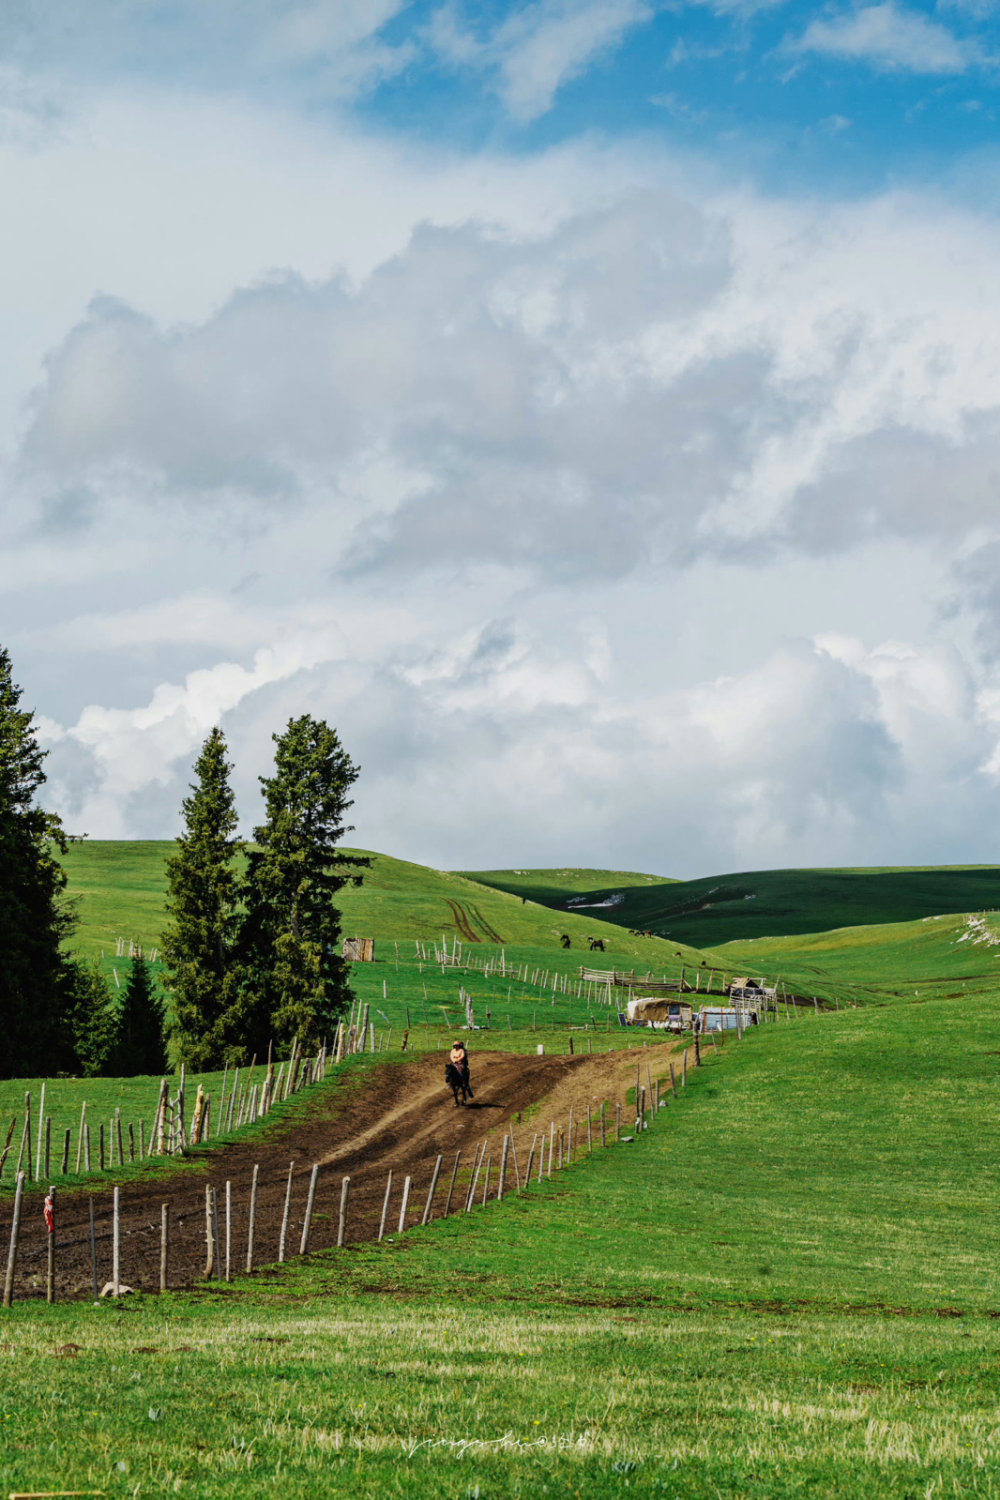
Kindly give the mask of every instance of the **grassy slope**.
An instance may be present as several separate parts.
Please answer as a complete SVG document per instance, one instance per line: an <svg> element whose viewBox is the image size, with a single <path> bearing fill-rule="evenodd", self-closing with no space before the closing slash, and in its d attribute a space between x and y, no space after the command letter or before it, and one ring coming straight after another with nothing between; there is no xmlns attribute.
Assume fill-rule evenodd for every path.
<svg viewBox="0 0 1000 1500"><path fill-rule="evenodd" d="M112 1308L20 1306L4 1317L5 1371L0 1475L8 1489L91 1488L124 1494L430 1496L749 1496L893 1497L995 1493L999 1446L1000 1271L993 1224L1000 1179L993 1143L1000 1003L928 1002L918 1013L896 1006L775 1024L727 1043L635 1146L611 1148L529 1193L376 1246L328 1253L204 1300L179 1295ZM77 1358L53 1361L50 1351L69 1340L82 1346ZM321 1182L318 1208L334 1204L339 1183Z"/></svg>
<svg viewBox="0 0 1000 1500"><path fill-rule="evenodd" d="M476 884L461 875L439 871L381 854L372 854L373 868L365 872L362 888L346 887L341 894L344 933L407 942L441 940L470 942L462 927L467 923L480 941L469 946L478 952L499 947L539 950L548 964L560 952L560 934L568 932L574 945L567 956L567 969L591 962L586 938L593 933L605 939L608 962L671 973L677 951L689 966L701 957L657 940L636 940L617 926L590 916L556 916L545 906ZM72 946L87 957L102 955L110 966L118 937L130 938L146 947L157 943L165 921L165 859L175 846L170 842L93 842L71 846L63 862L69 878L69 894L79 899L80 924ZM594 963L605 963L598 953Z"/></svg>
<svg viewBox="0 0 1000 1500"><path fill-rule="evenodd" d="M728 943L713 952L713 961L731 971L781 973L800 993L852 997L860 1000L901 996L911 1000L938 994L968 998L993 991L1000 983L1000 919L987 915L927 917L915 922L856 927L808 935Z"/></svg>
<svg viewBox="0 0 1000 1500"><path fill-rule="evenodd" d="M617 905L599 911L605 921L652 932L704 949L737 939L818 932L847 926L901 922L939 914L954 914L1000 907L1000 866L854 870L780 870L734 873L684 882L604 882L583 893L596 902L620 895ZM540 887L535 899L560 910L582 893L578 884L568 882L561 888L554 882ZM471 877L506 890L514 887L505 879L510 872L469 872Z"/></svg>

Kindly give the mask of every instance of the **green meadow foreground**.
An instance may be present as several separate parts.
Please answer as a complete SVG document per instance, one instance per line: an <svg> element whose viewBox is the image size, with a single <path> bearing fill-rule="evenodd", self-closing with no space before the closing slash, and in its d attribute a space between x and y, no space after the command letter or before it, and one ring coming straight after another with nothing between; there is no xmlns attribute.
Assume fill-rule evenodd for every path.
<svg viewBox="0 0 1000 1500"><path fill-rule="evenodd" d="M375 1245L328 1252L231 1284L101 1306L21 1303L2 1315L2 1446L0 1473L6 1492L84 1488L109 1494L435 1496L874 1496L994 1495L1000 1488L1000 1281L995 1228L999 1186L996 1103L1000 1072L1000 1001L986 994L975 999L931 999L780 1020L712 1051L649 1131L506 1199Z"/></svg>

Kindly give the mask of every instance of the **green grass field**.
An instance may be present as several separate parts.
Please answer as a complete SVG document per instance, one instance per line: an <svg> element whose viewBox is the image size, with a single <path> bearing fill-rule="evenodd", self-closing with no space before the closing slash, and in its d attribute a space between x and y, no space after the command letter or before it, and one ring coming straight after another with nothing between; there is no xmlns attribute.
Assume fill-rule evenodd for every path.
<svg viewBox="0 0 1000 1500"><path fill-rule="evenodd" d="M915 922L858 927L785 938L760 939L724 944L711 955L712 961L734 972L765 972L773 977L781 973L796 992L868 1003L899 997L913 1002L944 995L959 999L994 993L1000 981L1000 917L989 913L971 913L965 916L927 917Z"/></svg>
<svg viewBox="0 0 1000 1500"><path fill-rule="evenodd" d="M509 1497L865 1497L991 1496L1000 1490L1000 1283L994 1228L1000 1181L995 1119L1000 1070L1000 921L985 913L996 871L769 872L799 886L795 911L834 914L867 888L885 899L863 908L869 924L718 943L707 955L581 915L554 914L541 899L576 872L509 872L536 883L515 892L379 856L364 889L345 893L345 933L376 937L377 963L354 965L351 981L396 1061L403 1031L417 1050L443 1048L462 1018L459 987L474 1000L477 1047L626 1047L640 1039L619 1029L599 994L571 991L580 964L691 973L703 959L729 972L761 973L842 1006L838 1013L793 1012L715 1050L638 1141L596 1153L527 1193L388 1240L266 1269L252 1279L110 1306L19 1304L1 1316L0 1477L9 1492L76 1488L114 1495ZM164 844L73 847L66 860L80 903L79 951L113 956L116 937L155 945L162 926ZM50 1081L45 1094L55 1133L76 1125L84 1096L91 1121L151 1114L157 1080ZM442 934L480 964L500 954L529 970L519 982L432 961ZM893 902L936 901L947 885L964 915L939 910L892 922ZM0 1125L16 1112L33 1081L0 1084ZM614 876L636 901L655 898L646 876ZM599 931L609 951L591 956L583 940Z"/></svg>
<svg viewBox="0 0 1000 1500"><path fill-rule="evenodd" d="M131 1299L120 1307L17 1305L3 1317L0 1477L8 1490L98 1489L110 1494L436 1496L753 1496L894 1497L994 1494L1000 1482L1000 1278L993 1227L1000 1182L993 1121L1000 1064L1000 1003L932 1000L774 1023L724 1045L636 1143L599 1152L538 1188L377 1245L330 1252L208 1293Z"/></svg>
<svg viewBox="0 0 1000 1500"><path fill-rule="evenodd" d="M734 940L821 932L841 927L903 922L928 916L1000 909L1000 866L949 867L851 870L796 869L735 873L687 881L657 881L645 876L627 876L585 884L575 877L608 872L504 871L465 872L471 879L519 894L532 891L532 899L562 912L570 901L604 902L619 897L615 905L595 907L594 915L628 929L647 930L703 950Z"/></svg>

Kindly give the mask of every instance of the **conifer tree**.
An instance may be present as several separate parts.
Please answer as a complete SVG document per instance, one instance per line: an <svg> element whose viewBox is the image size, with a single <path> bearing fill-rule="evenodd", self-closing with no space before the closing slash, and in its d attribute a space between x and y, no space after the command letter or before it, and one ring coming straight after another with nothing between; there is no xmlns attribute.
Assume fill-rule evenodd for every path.
<svg viewBox="0 0 1000 1500"><path fill-rule="evenodd" d="M340 917L335 895L348 882L360 884L362 876L350 873L351 867L368 866L368 860L340 853L336 846L347 829L343 820L351 804L346 795L359 774L334 732L326 723L306 715L290 721L283 735L275 735L275 775L260 778L265 795L266 821L254 831L256 845L250 848L243 891L245 911L241 934L243 1005L241 1020L247 1051L264 1056L271 1040L284 1049L296 1038L311 1046L332 1037L337 1019L349 1005L348 967L339 953Z"/></svg>
<svg viewBox="0 0 1000 1500"><path fill-rule="evenodd" d="M73 927L73 910L63 894L67 881L55 856L55 846L65 848L59 821L36 805L36 797L44 783L44 752L38 746L31 712L20 708L21 690L13 681L9 652L0 647L0 1037L0 1076L13 1077L49 1074L64 1064L68 1038L60 1023L66 996L66 962L59 946Z"/></svg>
<svg viewBox="0 0 1000 1500"><path fill-rule="evenodd" d="M144 957L132 957L124 996L117 1020L115 1039L108 1061L108 1072L116 1076L156 1075L166 1071L165 1007L156 992L149 963Z"/></svg>
<svg viewBox="0 0 1000 1500"><path fill-rule="evenodd" d="M118 1032L117 1018L112 1003L112 992L97 960L88 966L76 960L66 964L63 1017L66 1034L73 1051L72 1070L87 1078L106 1075Z"/></svg>
<svg viewBox="0 0 1000 1500"><path fill-rule="evenodd" d="M207 737L195 766L196 780L183 804L185 827L177 842L177 853L167 861L168 893L167 910L172 920L161 941L171 990L181 1059L198 1071L222 1066L226 1060L240 1060L238 991L233 950L236 931L237 873L233 862L243 846L235 836L237 822L225 736L217 727Z"/></svg>

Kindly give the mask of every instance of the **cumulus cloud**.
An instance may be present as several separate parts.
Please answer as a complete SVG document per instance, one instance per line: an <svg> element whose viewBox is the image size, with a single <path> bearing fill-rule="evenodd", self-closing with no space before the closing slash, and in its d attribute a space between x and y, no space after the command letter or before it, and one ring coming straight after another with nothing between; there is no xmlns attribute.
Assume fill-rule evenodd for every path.
<svg viewBox="0 0 1000 1500"><path fill-rule="evenodd" d="M169 172L149 154L150 198L124 251L116 217L80 149L51 145L3 157L19 204L44 199L45 215L13 214L4 274L28 290L34 355L4 367L37 370L32 396L0 433L5 540L0 573L17 673L47 720L51 792L74 829L104 836L171 835L200 739L218 721L231 738L245 828L255 823L274 729L307 709L333 721L362 767L355 817L359 841L445 866L603 861L678 874L769 864L988 858L1000 727L991 630L1000 608L994 583L1000 398L1000 247L995 223L925 193L817 205L724 191L661 159L578 146L532 158L436 163L335 137L336 150L255 128L242 146L193 105L169 136L183 145ZM51 276L76 219L48 217L77 178L108 243L82 247L68 283ZM92 126L101 142L166 138L163 115L144 138L140 116L112 113ZM166 230L157 248L152 203L162 197ZM222 205L207 232L214 182ZM197 140L212 166L199 176Z"/></svg>
<svg viewBox="0 0 1000 1500"><path fill-rule="evenodd" d="M925 75L961 74L980 57L976 43L957 38L948 28L922 14L896 5L893 0L884 0L881 4L863 7L827 20L817 19L811 22L801 37L786 44L787 50L802 53L814 53L849 61L862 61L881 71L897 71Z"/></svg>
<svg viewBox="0 0 1000 1500"><path fill-rule="evenodd" d="M335 6L312 0L217 0L209 9L187 0L168 0L153 12L140 0L114 0L98 7L67 0L54 7L41 0L25 0L5 10L0 29L0 41L25 69L79 80L117 78L128 75L151 79L246 88L249 80L257 92L274 92L283 86L323 97L348 97L403 68L413 52L407 44L390 46L378 34L404 6L404 0L337 0Z"/></svg>
<svg viewBox="0 0 1000 1500"><path fill-rule="evenodd" d="M671 873L874 858L890 837L900 858L945 857L956 836L985 858L981 820L995 797L1000 716L994 697L977 689L954 650L887 643L872 650L851 636L788 641L748 671L679 691L662 682L640 697L616 689L601 643L583 637L554 646L509 621L497 620L442 649L397 653L374 662L261 653L250 672L225 664L156 690L148 707L124 713L89 707L71 728L46 727L58 757L51 788L63 812L93 834L171 832L196 748L212 723L223 723L239 767L238 788L245 828L260 816L253 774L269 766L271 733L295 712L332 717L363 770L354 816L361 842L444 865L481 864L486 846L498 861L545 863L558 848L568 862L586 862L598 847L609 862Z"/></svg>
<svg viewBox="0 0 1000 1500"><path fill-rule="evenodd" d="M251 525L309 513L331 569L417 572L488 556L496 565L576 577L623 574L655 558L674 561L703 552L757 556L766 548L844 549L868 535L958 535L994 519L1000 354L997 232L992 225L936 216L933 204L899 198L810 215L751 200L703 202L663 190L565 219L526 237L481 224L417 228L406 247L357 283L278 276L242 291L205 321L168 328L122 302L101 298L50 357L23 439L19 472L25 492L56 506L59 526L73 496L131 495L204 513L234 506Z"/></svg>

